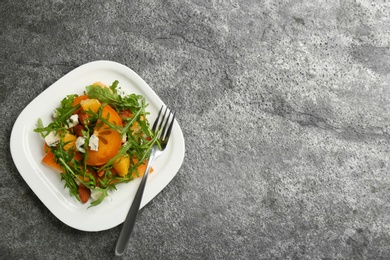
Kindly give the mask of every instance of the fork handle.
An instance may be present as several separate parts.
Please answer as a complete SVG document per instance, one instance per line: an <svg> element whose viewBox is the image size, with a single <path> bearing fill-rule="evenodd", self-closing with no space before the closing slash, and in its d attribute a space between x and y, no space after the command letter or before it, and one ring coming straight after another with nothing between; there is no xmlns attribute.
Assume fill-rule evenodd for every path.
<svg viewBox="0 0 390 260"><path fill-rule="evenodd" d="M122 256L127 248L130 238L131 233L133 229L135 222L140 206L145 186L150 169L153 162L155 158L154 154L152 153L149 159L148 164L137 191L132 204L125 220L123 224L121 232L119 236L115 250L115 254L118 256Z"/></svg>

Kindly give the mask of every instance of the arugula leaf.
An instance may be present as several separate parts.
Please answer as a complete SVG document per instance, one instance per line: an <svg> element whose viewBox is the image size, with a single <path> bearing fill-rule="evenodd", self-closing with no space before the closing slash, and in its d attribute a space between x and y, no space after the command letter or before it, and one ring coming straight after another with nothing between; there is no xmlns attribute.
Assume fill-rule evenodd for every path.
<svg viewBox="0 0 390 260"><path fill-rule="evenodd" d="M119 95L117 89L118 81L116 81L108 88L104 88L95 85L91 85L86 87L86 91L87 95L91 98L95 98L114 107L118 109L129 108L140 108L139 100L143 99L143 96L134 94L127 95L123 97Z"/></svg>
<svg viewBox="0 0 390 260"><path fill-rule="evenodd" d="M38 119L37 126L36 124L37 128L33 131L40 133L42 137L46 137L50 132L58 132L66 130L69 126L69 119L70 117L73 113L75 111L79 108L79 105L75 106L72 105L74 100L74 98L78 95L67 95L61 102L61 106L57 108L56 108L55 112L56 116L55 120L46 127L44 127L41 119Z"/></svg>

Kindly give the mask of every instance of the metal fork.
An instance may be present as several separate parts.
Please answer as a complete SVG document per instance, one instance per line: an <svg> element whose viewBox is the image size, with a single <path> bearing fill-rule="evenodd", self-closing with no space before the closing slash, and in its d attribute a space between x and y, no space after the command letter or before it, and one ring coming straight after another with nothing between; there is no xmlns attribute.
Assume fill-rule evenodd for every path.
<svg viewBox="0 0 390 260"><path fill-rule="evenodd" d="M125 220L115 248L115 254L118 256L122 256L128 245L130 238L140 206L145 186L151 166L156 158L161 155L167 146L170 135L173 125L175 117L175 113L168 112L168 108L166 108L164 113L162 116L163 107L161 107L157 117L153 124L152 129L154 132L159 134L158 138L161 146L160 147L155 143L151 149L150 157L144 174L142 178L138 189L132 204Z"/></svg>

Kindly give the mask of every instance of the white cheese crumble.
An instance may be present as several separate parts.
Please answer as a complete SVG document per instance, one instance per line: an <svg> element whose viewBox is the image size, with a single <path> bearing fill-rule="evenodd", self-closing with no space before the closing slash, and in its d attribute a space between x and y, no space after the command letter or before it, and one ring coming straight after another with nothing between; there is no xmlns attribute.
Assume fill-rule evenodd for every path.
<svg viewBox="0 0 390 260"><path fill-rule="evenodd" d="M123 98L127 96L127 93L124 91L119 87L116 89L118 94L119 95Z"/></svg>
<svg viewBox="0 0 390 260"><path fill-rule="evenodd" d="M45 138L45 141L48 146L55 146L59 143L60 139L59 135L54 132L50 132Z"/></svg>
<svg viewBox="0 0 390 260"><path fill-rule="evenodd" d="M55 120L58 116L57 109L54 109L52 113L52 116Z"/></svg>
<svg viewBox="0 0 390 260"><path fill-rule="evenodd" d="M69 128L71 128L79 124L78 115L79 114L76 114L72 115L68 121Z"/></svg>
<svg viewBox="0 0 390 260"><path fill-rule="evenodd" d="M102 194L102 192L97 190L92 190L90 195L93 200L97 200Z"/></svg>
<svg viewBox="0 0 390 260"><path fill-rule="evenodd" d="M127 139L127 135L125 133L122 137L122 144L126 143Z"/></svg>
<svg viewBox="0 0 390 260"><path fill-rule="evenodd" d="M84 145L85 143L85 138L80 136L76 139L76 149L81 152L84 153L85 153Z"/></svg>
<svg viewBox="0 0 390 260"><path fill-rule="evenodd" d="M99 138L96 135L92 134L94 135L90 136L89 142L89 146L91 150L96 151L98 151Z"/></svg>

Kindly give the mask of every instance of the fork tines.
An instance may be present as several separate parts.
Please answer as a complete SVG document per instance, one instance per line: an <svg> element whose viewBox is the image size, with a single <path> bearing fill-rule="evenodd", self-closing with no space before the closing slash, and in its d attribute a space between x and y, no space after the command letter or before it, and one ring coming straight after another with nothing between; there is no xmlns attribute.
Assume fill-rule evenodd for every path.
<svg viewBox="0 0 390 260"><path fill-rule="evenodd" d="M173 125L175 117L175 110L174 112L168 111L168 108L166 107L161 119L160 121L160 117L163 110L163 106L162 106L155 121L153 125L152 130L156 132L162 129L161 132L160 139L164 141L168 138L169 138Z"/></svg>

